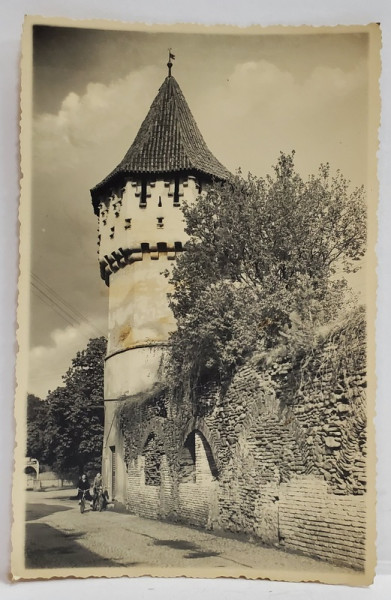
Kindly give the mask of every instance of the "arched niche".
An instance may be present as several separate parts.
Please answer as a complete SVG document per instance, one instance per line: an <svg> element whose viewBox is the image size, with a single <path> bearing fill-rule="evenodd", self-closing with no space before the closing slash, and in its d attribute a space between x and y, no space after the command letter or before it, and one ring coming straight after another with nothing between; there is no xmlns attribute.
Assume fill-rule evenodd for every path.
<svg viewBox="0 0 391 600"><path fill-rule="evenodd" d="M199 481L203 479L218 479L218 471L211 447L202 432L196 429L190 432L186 438L180 453L180 479L182 482L189 481Z"/></svg>
<svg viewBox="0 0 391 600"><path fill-rule="evenodd" d="M161 467L162 457L164 454L164 448L161 440L154 432L150 432L147 438L142 451L142 455L144 458L144 463L145 485L160 486L161 482Z"/></svg>

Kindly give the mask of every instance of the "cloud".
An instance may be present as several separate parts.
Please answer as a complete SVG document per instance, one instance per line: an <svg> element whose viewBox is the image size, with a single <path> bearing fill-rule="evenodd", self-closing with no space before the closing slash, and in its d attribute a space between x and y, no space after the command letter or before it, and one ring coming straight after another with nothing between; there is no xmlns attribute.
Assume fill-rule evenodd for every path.
<svg viewBox="0 0 391 600"><path fill-rule="evenodd" d="M320 162L331 161L347 173L348 177L362 177L363 165L366 155L366 84L367 74L365 61L359 61L351 71L319 64L302 79L266 60L246 62L236 65L225 84L210 88L202 98L197 109L197 118L203 132L220 160L233 170L240 166L258 175L266 175L281 150L288 151L296 148L305 175L316 169ZM350 145L354 148L354 153L347 149Z"/></svg>
<svg viewBox="0 0 391 600"><path fill-rule="evenodd" d="M31 348L29 358L29 364L30 374L28 391L35 394L41 398L45 398L49 390L53 390L62 384L62 376L65 375L71 364L72 359L76 356L77 352L86 347L89 339L97 335L86 322L78 326L68 326L62 329L60 328L53 330L50 335L50 342L46 345L42 345ZM97 327L104 330L107 326L106 319L102 319L96 323Z"/></svg>
<svg viewBox="0 0 391 600"><path fill-rule="evenodd" d="M300 113L306 113L309 107L313 111L317 112L327 105L333 104L338 100L352 94L365 83L366 73L364 61L360 61L352 70L346 72L339 68L328 67L320 65L314 68L302 82L291 73L265 60L239 63L233 71L225 87L216 87L214 93L219 106L223 106L225 112L231 116L238 116L249 115L263 117L255 111L262 109L272 112L283 107L287 109L284 114L293 114L296 109Z"/></svg>
<svg viewBox="0 0 391 600"><path fill-rule="evenodd" d="M225 84L212 83L199 94L196 83L187 81L187 99L204 136L221 161L234 170L240 165L254 167L254 154L264 152L270 143L281 148L289 142L295 146L312 145L319 152L322 147L317 136L322 135L327 143L331 136L338 137L338 126L342 119L346 120L344 128L347 137L353 128L357 104L365 102L366 63L360 60L351 71L323 65L317 66L302 80L268 60L242 62L234 66ZM43 114L36 119L34 131L35 160L38 171L46 174L88 169L93 184L98 182L120 161L133 140L161 83L161 71L150 66L131 73L126 77L107 84L89 82L83 96L70 92L63 101L58 114Z"/></svg>
<svg viewBox="0 0 391 600"><path fill-rule="evenodd" d="M33 269L46 283L83 314L102 321L102 330L106 331L105 319L107 314L106 289L100 280L96 254L96 221L92 208L88 190L106 176L123 157L134 138L162 82L160 69L148 66L108 84L89 82L83 95L69 90L57 114L40 114L34 122L33 235ZM304 176L315 171L321 162L330 161L357 184L365 183L367 98L366 91L367 64L360 60L350 71L320 64L302 77L266 60L240 62L233 66L224 84L211 78L204 88L191 73L185 75L182 88L206 142L219 160L234 172L239 166L258 175L268 174L281 151L297 150L296 162ZM32 326L34 345L31 354L31 390L42 394L46 386L56 387L76 351L85 345L85 327L61 329L57 316L41 302L35 301Z"/></svg>
<svg viewBox="0 0 391 600"><path fill-rule="evenodd" d="M113 160L112 150L123 140L129 146L145 114L145 104L151 103L159 85L160 72L154 67L146 67L142 70L130 73L127 77L114 81L107 85L92 82L87 85L86 92L81 96L72 91L65 97L57 114L44 113L35 119L34 130L35 165L38 170L47 174L81 166L80 162L93 162L100 149L102 153L109 156L110 164ZM120 150L118 156L128 148L119 146Z"/></svg>

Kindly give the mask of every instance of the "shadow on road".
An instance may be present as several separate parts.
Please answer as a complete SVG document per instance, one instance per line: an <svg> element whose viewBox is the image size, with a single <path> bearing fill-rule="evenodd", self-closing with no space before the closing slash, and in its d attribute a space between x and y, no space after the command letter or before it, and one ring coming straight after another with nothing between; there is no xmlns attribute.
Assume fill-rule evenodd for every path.
<svg viewBox="0 0 391 600"><path fill-rule="evenodd" d="M79 568L91 566L96 567L103 567L124 566L123 564L103 557L85 548L75 540L81 539L84 535L83 533L66 534L43 523L26 523L26 530L25 563L26 568L64 568L66 567Z"/></svg>
<svg viewBox="0 0 391 600"><path fill-rule="evenodd" d="M159 546L167 546L174 549L185 550L193 551L183 556L183 557L188 559L205 558L217 556L221 556L221 552L208 551L204 551L200 549L196 544L189 542L185 540L169 540L155 539L154 545Z"/></svg>
<svg viewBox="0 0 391 600"><path fill-rule="evenodd" d="M187 550L196 550L197 546L194 544L185 540L173 540L155 539L153 543L157 546L167 546L174 549Z"/></svg>
<svg viewBox="0 0 391 600"><path fill-rule="evenodd" d="M57 504L28 504L26 508L26 521L31 521L39 519L60 511L72 510L73 507L64 506L60 506Z"/></svg>
<svg viewBox="0 0 391 600"><path fill-rule="evenodd" d="M195 551L184 555L184 558L188 559L192 559L205 558L221 556L221 552L207 551L203 551L199 550L201 551Z"/></svg>

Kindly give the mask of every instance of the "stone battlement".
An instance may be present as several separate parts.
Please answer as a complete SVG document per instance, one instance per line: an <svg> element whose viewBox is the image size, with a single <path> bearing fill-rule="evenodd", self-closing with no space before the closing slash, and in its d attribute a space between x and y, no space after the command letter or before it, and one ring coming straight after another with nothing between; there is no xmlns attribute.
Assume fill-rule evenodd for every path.
<svg viewBox="0 0 391 600"><path fill-rule="evenodd" d="M171 260L175 260L176 256L183 251L183 247L182 242L178 241L172 244L168 244L164 242L159 242L155 244L143 243L140 246L131 248L125 248L120 247L109 255L105 255L100 263L101 278L109 285L111 274L116 272L120 269L135 262L145 260L157 260L162 259Z"/></svg>
<svg viewBox="0 0 391 600"><path fill-rule="evenodd" d="M187 239L184 229L184 221L181 205L184 198L189 203L194 202L202 190L198 181L194 176L177 177L157 179L127 179L123 187L111 190L111 194L99 203L99 221L98 252L101 269L102 278L106 280L112 271L142 258L146 252L155 253L151 258L157 258L156 253L167 252L176 252Z"/></svg>

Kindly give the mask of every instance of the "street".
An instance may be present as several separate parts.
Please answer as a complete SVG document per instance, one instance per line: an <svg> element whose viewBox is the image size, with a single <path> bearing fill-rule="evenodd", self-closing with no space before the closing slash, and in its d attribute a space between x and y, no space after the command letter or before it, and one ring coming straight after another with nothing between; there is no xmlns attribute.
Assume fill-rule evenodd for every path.
<svg viewBox="0 0 391 600"><path fill-rule="evenodd" d="M77 501L72 499L76 490L27 492L26 531L26 568L33 569L49 568L112 567L172 568L221 569L223 575L229 576L229 570L267 569L302 572L307 571L344 576L353 573L348 569L340 568L320 561L249 542L232 535L218 534L181 525L146 519L123 512L118 512L109 508L101 513L87 509L84 515L80 513Z"/></svg>

